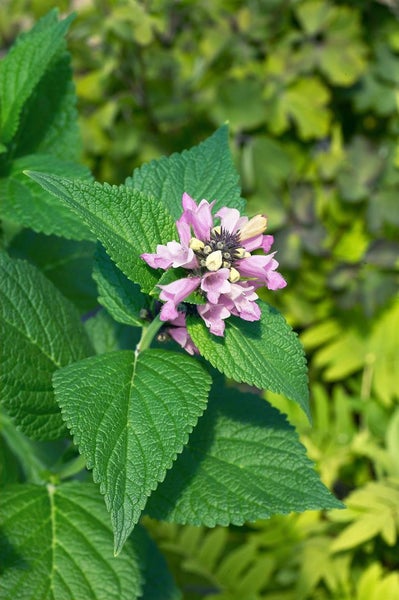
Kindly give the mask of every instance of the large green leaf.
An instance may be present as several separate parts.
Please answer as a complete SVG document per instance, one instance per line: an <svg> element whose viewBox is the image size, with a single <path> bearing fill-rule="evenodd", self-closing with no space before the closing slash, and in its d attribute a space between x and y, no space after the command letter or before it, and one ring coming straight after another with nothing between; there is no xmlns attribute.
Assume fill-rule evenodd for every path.
<svg viewBox="0 0 399 600"><path fill-rule="evenodd" d="M137 522L149 496L170 467L187 442L189 434L205 408L211 379L198 362L188 356L157 350L146 350L138 355L129 351L114 352L87 359L60 370L55 374L54 383L58 402L61 407L63 416L81 452L85 456L88 468L93 468L94 480L99 482L107 507L110 512L115 535L115 550L119 553L123 544Z"/></svg>
<svg viewBox="0 0 399 600"><path fill-rule="evenodd" d="M120 323L141 327L144 322L140 312L144 307L146 302L146 298L141 292L139 286L128 279L116 266L106 253L102 246L98 245L95 257L95 267L93 273L93 277L97 283L99 296L98 300L107 310L114 319Z"/></svg>
<svg viewBox="0 0 399 600"><path fill-rule="evenodd" d="M112 186L105 184L80 182L36 172L29 172L30 177L40 184L48 191L56 196L82 219L103 245L114 262L131 281L138 283L145 292L151 292L158 279L156 271L147 266L140 255L146 252L155 252L157 244L165 243L176 238L177 234L174 222L159 201L145 195L134 189L124 186Z"/></svg>
<svg viewBox="0 0 399 600"><path fill-rule="evenodd" d="M112 529L103 502L95 486L91 484L68 483L58 486L12 485L2 491L0 502L0 521L2 530L0 548L2 571L0 582L0 593L2 600L73 600L134 600L141 595L141 576L137 550L132 543L126 544L123 554L116 559L112 553Z"/></svg>
<svg viewBox="0 0 399 600"><path fill-rule="evenodd" d="M226 125L219 129L208 139L191 149L152 161L135 170L132 177L127 179L126 184L162 200L172 216L176 219L181 215L182 210L181 203L182 196L185 191L198 201L204 198L209 201L216 200L215 210L224 206L234 207L240 210L244 209L245 203L240 194L239 178L233 163L228 144L228 129Z"/></svg>
<svg viewBox="0 0 399 600"><path fill-rule="evenodd" d="M188 444L166 477L148 501L146 509L150 516L175 522L209 526L234 524L240 525L247 521L267 518L274 514L325 508L336 508L342 506L322 484L295 432L284 416L257 395L248 393L241 393L231 388L211 393L207 410L192 433Z"/></svg>
<svg viewBox="0 0 399 600"><path fill-rule="evenodd" d="M13 137L17 129L22 108L54 59L59 56L65 45L64 36L73 17L58 22L56 9L41 19L31 31L19 38L0 65L0 105L1 109L0 118L0 136L3 144L7 144Z"/></svg>
<svg viewBox="0 0 399 600"><path fill-rule="evenodd" d="M228 377L240 382L244 382L262 389L267 389L284 395L300 405L310 419L310 413L306 361L302 347L296 335L278 311L267 304L258 300L262 313L261 320L256 322L248 322L236 317L230 317L226 324L224 337L217 337L211 334L202 320L192 317L188 319L188 329L191 337L203 356L217 369Z"/></svg>
<svg viewBox="0 0 399 600"><path fill-rule="evenodd" d="M2 283L0 291L1 385L2 394L1 400L10 415L27 436L37 439L55 439L65 433L65 426L62 420L59 408L54 398L52 383L52 375L56 369L88 356L91 351L90 344L81 324L78 312L42 274L39 270L24 261L10 259L3 251L0 255L0 274Z"/></svg>
<svg viewBox="0 0 399 600"><path fill-rule="evenodd" d="M95 284L92 278L93 260L95 244L91 242L70 240L60 237L41 234L37 234L31 230L25 229L13 239L8 249L11 255L20 258L24 258L38 267L47 278L51 280L64 296L73 302L83 314L97 307L97 292Z"/></svg>
<svg viewBox="0 0 399 600"><path fill-rule="evenodd" d="M69 53L65 52L60 58L54 61L37 86L34 93L24 107L16 141L15 157L39 152L52 155L66 161L78 161L81 157L81 143L76 106L76 98L71 69Z"/></svg>
<svg viewBox="0 0 399 600"><path fill-rule="evenodd" d="M0 194L1 198L0 213L2 217L20 225L48 235L52 234L71 239L80 240L95 239L88 228L81 219L50 193L24 174L24 169L36 169L77 179L90 179L90 175L86 167L74 163L63 161L52 155L34 154L17 159L13 162L11 170L7 177L0 180Z"/></svg>

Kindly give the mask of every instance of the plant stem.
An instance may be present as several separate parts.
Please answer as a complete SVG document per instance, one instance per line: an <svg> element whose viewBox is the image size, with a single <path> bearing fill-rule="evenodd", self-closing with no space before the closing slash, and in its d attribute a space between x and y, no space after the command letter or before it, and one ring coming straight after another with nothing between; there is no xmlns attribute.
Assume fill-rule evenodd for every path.
<svg viewBox="0 0 399 600"><path fill-rule="evenodd" d="M28 482L39 484L43 483L47 480L48 468L40 459L37 455L34 445L26 436L17 429L12 421L3 410L0 415L0 426L1 432L9 447L17 457L20 463Z"/></svg>
<svg viewBox="0 0 399 600"><path fill-rule="evenodd" d="M152 341L155 336L164 323L160 319L159 313L154 319L147 327L143 327L141 338L136 347L135 353L137 358L139 353L148 348Z"/></svg>

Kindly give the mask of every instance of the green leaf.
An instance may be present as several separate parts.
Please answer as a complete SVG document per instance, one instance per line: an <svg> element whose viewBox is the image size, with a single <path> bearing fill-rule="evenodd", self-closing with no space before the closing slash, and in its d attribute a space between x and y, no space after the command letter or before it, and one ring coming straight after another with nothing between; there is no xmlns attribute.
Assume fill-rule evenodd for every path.
<svg viewBox="0 0 399 600"><path fill-rule="evenodd" d="M194 147L179 154L175 153L171 156L152 161L135 170L132 177L126 180L126 185L150 194L163 202L174 219L180 217L182 210L181 201L183 193L186 192L198 201L205 198L209 201L216 200L214 211L225 205L243 211L245 203L240 194L239 179L233 163L228 144L228 126L223 126L205 141Z"/></svg>
<svg viewBox="0 0 399 600"><path fill-rule="evenodd" d="M87 312L97 307L97 289L92 279L93 259L95 246L92 242L69 240L60 237L37 234L30 230L24 230L14 238L8 248L11 255L20 258L24 258L39 268L42 272L61 292L67 298L76 305L81 312Z"/></svg>
<svg viewBox="0 0 399 600"><path fill-rule="evenodd" d="M146 299L141 292L139 286L131 281L119 270L106 253L102 246L98 243L95 259L95 265L93 273L93 277L97 284L99 296L98 300L102 306L104 306L113 318L120 323L141 327L144 323L143 319L140 315L140 311L145 307Z"/></svg>
<svg viewBox="0 0 399 600"><path fill-rule="evenodd" d="M30 228L39 233L43 233L47 235L53 234L70 239L81 240L93 239L93 236L83 221L51 194L26 176L24 172L27 169L37 169L78 179L87 179L91 177L86 167L61 160L51 155L34 154L13 161L12 169L8 177L0 180L0 192L2 199L0 210L2 217L20 225Z"/></svg>
<svg viewBox="0 0 399 600"><path fill-rule="evenodd" d="M101 185L95 182L90 184L30 171L29 176L51 193L58 197L82 219L103 245L114 262L131 281L139 284L144 292L150 292L157 281L157 273L146 264L140 255L146 252L154 252L157 245L176 239L177 234L174 222L158 200L145 196L138 191L125 186L111 186L107 184Z"/></svg>
<svg viewBox="0 0 399 600"><path fill-rule="evenodd" d="M192 317L188 319L188 330L192 339L202 355L217 369L229 378L281 394L298 403L310 420L309 396L307 382L307 369L303 349L296 335L278 311L260 300L258 302L262 312L261 320L256 322L248 322L233 316L226 320L225 337L218 337L211 334L202 320Z"/></svg>
<svg viewBox="0 0 399 600"><path fill-rule="evenodd" d="M60 370L55 374L54 383L58 402L61 407L63 416L74 437L75 442L86 459L88 468L92 468L95 481L100 483L100 488L111 516L115 537L115 549L118 553L137 522L149 496L170 467L187 442L188 436L206 406L207 395L210 385L210 378L196 360L184 355L156 350L147 350L138 355L127 350L93 357Z"/></svg>
<svg viewBox="0 0 399 600"><path fill-rule="evenodd" d="M329 133L331 118L331 113L327 107L330 97L329 89L316 77L298 78L288 88L277 91L270 100L270 105L268 109L268 119L269 129L278 136L289 128L292 120L297 124L299 137L304 140L317 139L325 137Z"/></svg>
<svg viewBox="0 0 399 600"><path fill-rule="evenodd" d="M2 491L0 503L0 520L2 528L0 552L3 569L0 585L1 600L30 600L34 597L46 600L133 600L141 595L141 577L137 551L132 543L126 544L124 553L116 559L112 554L112 529L102 500L94 484L67 483L59 486L12 485Z"/></svg>
<svg viewBox="0 0 399 600"><path fill-rule="evenodd" d="M91 351L90 344L81 324L78 312L45 277L33 266L23 261L10 259L3 251L0 255L0 275L2 283L0 294L1 382L2 402L9 414L26 435L35 439L55 439L65 434L65 426L53 394L52 375L56 369L88 356Z"/></svg>
<svg viewBox="0 0 399 600"><path fill-rule="evenodd" d="M0 105L1 109L0 120L1 142L6 144L12 139L17 129L22 108L53 61L65 47L64 36L73 17L73 15L58 23L57 18L57 11L54 10L40 20L32 30L19 38L0 65Z"/></svg>
<svg viewBox="0 0 399 600"><path fill-rule="evenodd" d="M44 75L27 103L21 116L21 122L16 140L15 156L19 156L36 153L49 154L65 161L80 161L81 142L78 124L75 89L73 84L69 53L65 52L60 58L55 61Z"/></svg>
<svg viewBox="0 0 399 600"><path fill-rule="evenodd" d="M257 395L249 393L244 394L233 388L212 390L207 409L191 436L188 444L167 475L147 503L146 511L152 517L163 520L212 527L216 525L241 525L246 521L268 518L274 514L313 509L342 507L321 482L294 429L280 413Z"/></svg>
<svg viewBox="0 0 399 600"><path fill-rule="evenodd" d="M239 131L251 129L261 126L265 119L265 103L262 96L263 83L261 79L256 79L252 77L248 77L238 80L227 77L221 80L219 88L215 90L215 98L212 104L211 112L214 122L220 123L227 119L231 127L235 131Z"/></svg>
<svg viewBox="0 0 399 600"><path fill-rule="evenodd" d="M105 309L101 309L93 316L85 322L85 328L96 354L103 354L108 352L112 352L117 350L134 349L139 341L142 329L135 329L117 322L109 315Z"/></svg>

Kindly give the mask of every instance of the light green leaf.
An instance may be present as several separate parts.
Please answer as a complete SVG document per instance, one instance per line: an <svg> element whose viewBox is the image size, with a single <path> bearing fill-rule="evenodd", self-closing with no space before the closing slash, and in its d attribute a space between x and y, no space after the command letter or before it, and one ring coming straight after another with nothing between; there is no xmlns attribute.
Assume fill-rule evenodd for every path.
<svg viewBox="0 0 399 600"><path fill-rule="evenodd" d="M267 389L281 394L298 403L310 419L309 399L306 362L302 347L296 335L278 311L262 301L258 301L262 311L261 321L249 322L232 316L227 320L224 337L218 337L211 334L201 319L188 318L188 329L191 337L203 356L217 369L228 377L240 382L244 382L262 389Z"/></svg>
<svg viewBox="0 0 399 600"><path fill-rule="evenodd" d="M12 139L17 129L21 110L26 102L52 62L64 48L64 36L73 17L73 15L58 23L57 18L57 11L54 10L40 20L32 30L19 38L0 65L0 104L1 108L0 121L1 140L5 145Z"/></svg>
<svg viewBox="0 0 399 600"><path fill-rule="evenodd" d="M52 375L56 369L88 356L91 351L90 344L81 324L78 312L44 276L33 266L23 261L10 259L3 251L0 255L0 272L2 284L0 291L1 384L2 402L9 414L26 435L35 439L55 439L65 434L65 426L53 394Z"/></svg>
<svg viewBox="0 0 399 600"><path fill-rule="evenodd" d="M0 192L2 199L0 207L0 213L2 217L20 225L30 228L39 233L52 234L70 239L81 240L95 239L84 222L55 197L23 173L24 169L37 169L78 179L90 179L91 177L86 167L61 160L51 155L36 154L25 156L14 161L9 176L0 180Z"/></svg>
<svg viewBox="0 0 399 600"><path fill-rule="evenodd" d="M34 598L44 600L113 600L134 600L141 595L141 572L136 549L132 543L126 544L124 553L116 559L112 553L112 528L102 500L94 484L67 483L59 486L12 485L2 491L0 502L0 520L2 530L0 548L2 571L0 582L0 593L2 600L30 600Z"/></svg>
<svg viewBox="0 0 399 600"><path fill-rule="evenodd" d="M111 316L120 323L141 327L144 322L140 312L144 307L146 303L146 298L141 292L139 286L131 281L119 270L106 253L100 243L97 248L95 259L95 265L93 273L93 277L97 284L100 304L105 307Z"/></svg>
<svg viewBox="0 0 399 600"><path fill-rule="evenodd" d="M177 238L175 224L160 202L129 187L95 183L90 184L36 172L30 172L29 176L58 198L84 221L102 244L114 262L131 281L139 284L144 292L151 292L158 279L156 271L148 267L140 255L146 252L155 252L157 244L162 244Z"/></svg>
<svg viewBox="0 0 399 600"><path fill-rule="evenodd" d="M298 128L299 137L304 140L309 140L314 138L319 139L325 137L329 132L331 121L331 114L327 106L330 96L328 88L316 77L309 77L305 78L299 78L281 93L277 94L270 100L270 104L268 112L268 119L269 129L275 134L279 135L288 129L292 119Z"/></svg>
<svg viewBox="0 0 399 600"><path fill-rule="evenodd" d="M154 518L212 527L216 525L241 525L246 521L268 518L273 514L324 508L336 508L342 506L322 484L293 428L279 412L255 394L243 393L231 388L220 392L217 388L211 393L207 410L190 437L188 445L147 503L146 511Z"/></svg>
<svg viewBox="0 0 399 600"><path fill-rule="evenodd" d="M152 161L135 170L132 177L125 180L127 185L153 196L163 202L169 211L173 218L177 219L182 213L181 201L183 193L186 192L198 201L205 198L209 201L216 200L215 211L224 206L243 210L245 203L240 194L239 179L233 163L228 144L228 126L224 126L219 129L209 138L197 146L178 154Z"/></svg>
<svg viewBox="0 0 399 600"><path fill-rule="evenodd" d="M119 552L128 536L137 522L149 496L170 467L187 442L188 436L205 408L211 379L197 361L188 356L156 350L146 350L137 356L131 351L122 351L93 357L60 370L55 374L54 383L58 402L61 407L63 416L81 452L85 456L88 468L92 468L95 481L100 483L100 488L111 516L115 537L115 551Z"/></svg>

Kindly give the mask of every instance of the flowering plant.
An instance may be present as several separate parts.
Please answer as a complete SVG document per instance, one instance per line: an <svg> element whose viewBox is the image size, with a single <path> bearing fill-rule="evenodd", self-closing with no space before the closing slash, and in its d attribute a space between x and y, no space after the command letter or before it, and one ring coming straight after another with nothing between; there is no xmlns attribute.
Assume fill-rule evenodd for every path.
<svg viewBox="0 0 399 600"><path fill-rule="evenodd" d="M99 185L77 161L79 152L74 99L63 36L70 20L59 21L53 10L10 51L0 68L0 169L1 213L6 234L0 254L1 294L1 446L11 470L1 474L6 487L0 496L1 564L0 596L5 600L50 596L56 600L125 600L139 598L159 598L158 579L163 580L162 599L179 597L164 560L138 521L144 512L156 519L207 526L239 524L283 512L340 506L317 476L293 427L267 400L268 390L287 396L310 416L305 359L301 345L281 314L257 296L261 285L274 291L286 285L272 251L273 236L265 235L266 218L240 216L245 206L229 151L226 126L195 148L143 165L122 186ZM35 113L41 93L46 100L48 123L42 114L41 128L36 128ZM159 335L166 332L184 348L158 344ZM246 392L230 384L232 380L250 385ZM186 192L197 198L217 198L196 203ZM58 265L52 279L49 263ZM40 245L40 261L34 251Z"/></svg>
<svg viewBox="0 0 399 600"><path fill-rule="evenodd" d="M160 298L165 302L160 312L160 320L170 322L169 334L191 354L198 351L187 333L185 323L185 313L188 307L181 304L197 290L204 302L196 305L196 310L213 334L223 336L225 327L224 320L232 314L248 321L258 321L262 315L256 301L258 297L255 290L262 285L272 290L280 289L286 285L285 279L276 271L278 264L274 257L274 253L267 255L251 255L252 251L261 249L265 252L269 251L273 242L273 235L263 235L267 225L267 218L260 214L249 220L234 208L223 207L214 215L220 219L220 224L215 225L211 210L215 202L210 203L204 199L198 204L185 192L182 199L183 213L176 224L181 242L171 241L165 245L159 244L156 253L145 253L141 256L151 267L165 269L175 268L185 269L185 276L177 279L165 285L159 284L161 289Z"/></svg>

